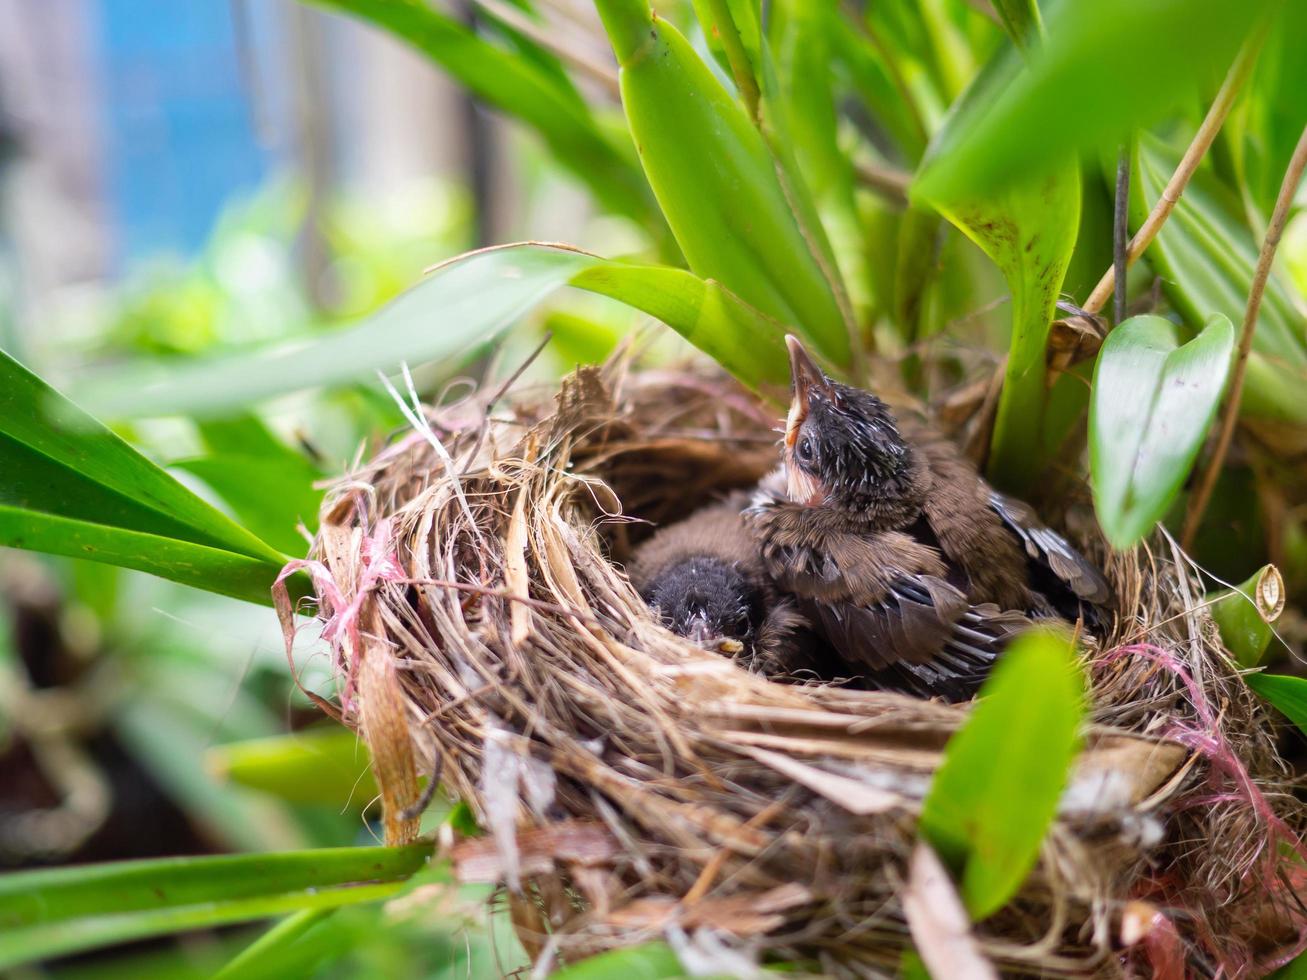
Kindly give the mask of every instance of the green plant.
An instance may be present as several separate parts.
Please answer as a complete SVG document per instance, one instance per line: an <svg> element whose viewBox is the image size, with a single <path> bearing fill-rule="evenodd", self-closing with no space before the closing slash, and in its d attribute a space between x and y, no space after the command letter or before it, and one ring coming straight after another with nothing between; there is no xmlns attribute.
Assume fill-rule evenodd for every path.
<svg viewBox="0 0 1307 980"><path fill-rule="evenodd" d="M149 439L124 427L135 448L8 356L0 360L0 543L150 572L178 583L258 603L316 515L316 478L340 468L306 459L253 411L290 390L336 389L358 400L353 436L399 414L369 387L378 371L472 355L567 285L656 317L763 396L777 395L787 376L782 334L797 331L844 377L880 383L898 365L900 382L931 396L1004 360L989 428L988 471L1001 486L1028 490L1060 459L1078 460L1077 424L1088 419L1092 486L1104 530L1118 548L1135 544L1179 503L1237 356L1234 323L1251 307L1239 419L1259 436L1244 448L1255 463L1273 466L1303 436L1307 348L1296 287L1267 268L1258 276L1258 248L1302 129L1301 5L1211 0L997 2L998 21L965 0L866 5L744 0L660 4L656 17L645 0L596 0L596 10L618 66L595 69L549 32L550 2L487 3L479 30L425 0L320 0L406 40L480 98L534 133L552 159L592 193L596 209L631 221L645 247L616 259L533 242L474 253L446 264L390 305L354 324L306 324L284 335L193 342L197 330L156 330L223 298L203 274L139 303L118 325L138 362L76 377L62 388L110 423L176 414L190 418L202 452L172 457L174 469L200 479L227 513L151 462ZM957 874L971 914L981 918L1005 903L1029 869L1076 746L1081 707L1060 641L1042 635L1014 651L955 743L928 799L922 829ZM417 864L400 862L381 884L336 888L368 877L349 862L371 857L357 851L322 897L306 901L295 883L253 874L258 897L225 895L219 863L186 865L188 887L215 907L118 909L123 918L90 923L112 903L108 888L78 891L57 875L17 881L50 897L59 920L28 916L0 945L8 961L206 922L293 913L232 965L231 974L344 953L324 938L323 906L390 895ZM1069 298L1100 312L1107 293L1087 293L1112 260L1108 222L1114 198L1103 163L1130 146L1125 221L1142 234L1115 264L1148 315L1120 319L1087 374L1050 366L1057 302ZM230 779L303 799L315 764L268 743L216 751ZM118 720L121 732L201 806L224 806L185 769L204 738L167 746L150 717L174 708L150 703ZM1001 752L1029 792L998 793L969 779L970 759ZM1292 714L1301 699L1285 678L1249 681ZM382 284L348 310L358 312L395 293ZM1057 735L1018 744L1011 733L1032 726ZM87 602L112 602L104 579L86 588ZM99 882L129 882L140 868L111 869ZM577 82L582 69L600 78L599 95ZM652 949L647 961L663 976L667 951ZM254 722L241 736L271 735ZM307 302L286 300L305 321ZM190 355L158 364L157 353Z"/></svg>

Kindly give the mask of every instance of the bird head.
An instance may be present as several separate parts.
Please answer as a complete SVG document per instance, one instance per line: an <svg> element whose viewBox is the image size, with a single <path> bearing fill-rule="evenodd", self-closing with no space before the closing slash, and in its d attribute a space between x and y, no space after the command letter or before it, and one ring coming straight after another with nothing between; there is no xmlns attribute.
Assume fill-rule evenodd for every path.
<svg viewBox="0 0 1307 980"><path fill-rule="evenodd" d="M730 563L706 556L697 556L667 569L651 585L644 597L668 629L705 649L730 655L741 652L753 634L762 599L757 587L739 568Z"/></svg>
<svg viewBox="0 0 1307 980"><path fill-rule="evenodd" d="M783 452L789 499L810 506L834 506L861 512L887 494L896 493L910 464L910 452L886 403L872 393L830 380L794 336L786 336L791 362L793 393L786 424Z"/></svg>

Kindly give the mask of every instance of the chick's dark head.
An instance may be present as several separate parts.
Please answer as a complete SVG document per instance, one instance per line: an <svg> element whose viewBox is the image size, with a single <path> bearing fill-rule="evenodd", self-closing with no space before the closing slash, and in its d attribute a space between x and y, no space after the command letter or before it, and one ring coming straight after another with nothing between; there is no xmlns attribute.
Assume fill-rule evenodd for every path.
<svg viewBox="0 0 1307 980"><path fill-rule="evenodd" d="M911 450L900 434L895 418L883 401L869 392L833 381L826 376L795 337L786 337L791 359L793 396L786 426L784 452L788 495L794 502L814 506L835 506L860 513L890 495L900 495L908 482Z"/></svg>
<svg viewBox="0 0 1307 980"><path fill-rule="evenodd" d="M738 653L752 636L761 610L762 598L758 586L733 563L709 556L695 556L666 568L648 584L643 595L646 603L657 611L664 625L672 631L707 649L727 653Z"/></svg>

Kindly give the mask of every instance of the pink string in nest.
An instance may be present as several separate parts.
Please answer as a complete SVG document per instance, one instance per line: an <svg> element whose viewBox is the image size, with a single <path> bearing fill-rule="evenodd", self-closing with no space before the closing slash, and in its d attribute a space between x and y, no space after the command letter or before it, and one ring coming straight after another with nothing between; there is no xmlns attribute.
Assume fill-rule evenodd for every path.
<svg viewBox="0 0 1307 980"><path fill-rule="evenodd" d="M351 597L344 597L326 564L320 560L298 559L287 563L277 577L272 592L282 628L288 661L297 685L320 706L326 702L305 689L299 682L293 658L293 648L295 632L294 615L285 580L298 571L306 571L313 581L320 604L320 614L326 617L320 634L334 650L336 669L345 675L345 684L340 696L340 709L332 714L349 714L354 710L353 697L361 647L359 622L363 605L371 591L382 582L403 580L407 577L394 556L390 518L382 518L360 544L358 586ZM340 641L342 636L347 638L353 661L345 662L345 645Z"/></svg>
<svg viewBox="0 0 1307 980"><path fill-rule="evenodd" d="M1188 807L1224 802L1240 803L1249 806L1266 828L1266 836L1258 841L1255 862L1261 865L1263 886L1271 895L1278 895L1290 887L1279 876L1280 847L1285 844L1302 862L1307 863L1307 849L1300 838L1275 812L1222 732L1215 712L1205 693L1181 660L1169 651L1154 644L1141 643L1123 646L1107 652L1094 665L1105 666L1127 656L1140 656L1174 674L1182 683L1200 724L1196 726L1174 720L1164 735L1203 755L1211 765L1207 783L1214 792L1189 798L1181 805ZM1169 921L1155 940L1145 943L1145 950L1156 976L1169 980L1172 975L1180 980L1171 943L1166 940L1166 930L1175 931ZM1289 962L1307 949L1307 923L1299 927L1298 938L1291 948L1281 951L1268 962L1256 964L1258 970L1268 972ZM1235 977L1248 975L1254 964L1247 957L1231 955L1212 941L1211 945L1220 959L1221 971ZM1165 890L1165 884L1154 878L1155 883Z"/></svg>

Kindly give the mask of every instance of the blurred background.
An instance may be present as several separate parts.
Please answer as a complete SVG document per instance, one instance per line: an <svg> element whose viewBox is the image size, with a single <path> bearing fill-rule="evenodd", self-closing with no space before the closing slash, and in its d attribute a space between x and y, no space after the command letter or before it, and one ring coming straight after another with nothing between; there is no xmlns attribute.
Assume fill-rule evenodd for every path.
<svg viewBox="0 0 1307 980"><path fill-rule="evenodd" d="M83 366L142 356L181 357L312 333L371 311L419 279L424 267L480 244L532 235L620 248L632 234L609 219L593 222L585 196L545 163L533 145L486 111L414 51L362 24L284 0L0 0L0 346L43 375L63 380ZM314 729L324 716L293 684L272 611L196 592L136 572L0 549L0 870L149 856L374 843L365 757L347 732ZM331 976L497 976L516 965L514 941L489 942L485 911L472 899L466 909L388 906L386 930L375 929L377 910L336 916L344 954ZM368 436L395 428L402 418L385 394L365 387L296 397L225 425L263 432L285 466L338 474ZM207 976L254 934L239 930L136 945L26 974ZM139 425L124 433L204 493L183 462L222 443L222 424L200 428L175 420ZM331 670L308 644L300 682L326 691ZM280 547L302 555L306 543L282 528ZM317 505L311 496L299 512L310 525Z"/></svg>

